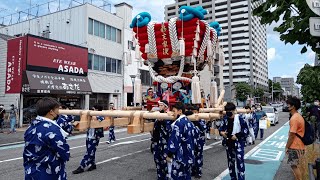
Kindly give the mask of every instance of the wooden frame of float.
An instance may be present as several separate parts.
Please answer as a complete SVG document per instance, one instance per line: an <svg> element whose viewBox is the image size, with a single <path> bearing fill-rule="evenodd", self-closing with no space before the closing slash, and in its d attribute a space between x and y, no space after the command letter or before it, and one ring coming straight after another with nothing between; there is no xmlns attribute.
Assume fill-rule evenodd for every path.
<svg viewBox="0 0 320 180"><path fill-rule="evenodd" d="M59 114L76 115L80 115L80 122L75 123L76 127L79 131L83 131L89 128L93 128L108 127L112 125L117 126L127 126L127 134L134 134L152 131L153 130L154 122L149 122L145 120L161 119L170 120L175 120L172 112L167 113L153 112L145 111L141 110L141 107L126 107L122 110L107 110L103 111L81 110L59 110ZM223 112L225 115L224 107L227 102L223 102L224 90L223 90L220 95L216 104L215 103L215 108L201 108L199 113L188 116L189 120L194 121L198 121L199 119L203 119L209 121L215 120L220 118L219 112ZM103 121L91 120L93 116L104 116L105 120ZM237 112L241 113L245 113L247 111L244 109L237 109Z"/></svg>

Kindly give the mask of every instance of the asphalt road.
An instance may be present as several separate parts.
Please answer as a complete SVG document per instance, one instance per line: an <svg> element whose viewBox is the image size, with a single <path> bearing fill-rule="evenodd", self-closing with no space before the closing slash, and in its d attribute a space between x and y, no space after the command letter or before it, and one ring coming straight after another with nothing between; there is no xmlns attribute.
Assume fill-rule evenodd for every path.
<svg viewBox="0 0 320 180"><path fill-rule="evenodd" d="M74 176L71 172L77 168L85 152L85 135L79 135L69 138L68 142L71 148L71 156L70 160L67 164L67 169L68 179L83 180L91 179L98 180L151 180L156 179L156 173L155 164L153 160L153 156L150 151L150 133L138 134L127 134L125 129L120 129L116 134L117 141L114 143L109 145L105 143L106 137L102 138L97 150L96 157L97 169L90 172L85 172ZM0 180L13 180L24 179L24 173L22 159L23 144L16 145L13 145L0 147ZM227 168L226 152L220 141L212 140L207 140L204 153L203 180L212 179L216 177ZM265 138L266 138L288 121L288 113L281 113L279 115L279 124L270 128L265 131ZM249 146L245 148L246 153L255 146ZM256 140L256 145L262 141L260 140Z"/></svg>

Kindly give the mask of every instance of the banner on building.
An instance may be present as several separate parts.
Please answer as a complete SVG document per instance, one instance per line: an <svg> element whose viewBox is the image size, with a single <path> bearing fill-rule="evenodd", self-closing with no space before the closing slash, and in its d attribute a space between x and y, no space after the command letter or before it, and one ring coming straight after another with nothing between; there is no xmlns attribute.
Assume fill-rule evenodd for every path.
<svg viewBox="0 0 320 180"><path fill-rule="evenodd" d="M10 93L20 93L22 88L22 74L26 67L25 60L26 62L26 50L27 38L25 37L21 37L17 38L8 40L7 58L6 71L5 92L9 94Z"/></svg>
<svg viewBox="0 0 320 180"><path fill-rule="evenodd" d="M82 47L61 42L52 40L50 40L35 36L31 35L28 35L28 42L27 65L27 69L31 71L46 72L53 73L74 75L81 76L86 76L88 71L88 52L87 48Z"/></svg>

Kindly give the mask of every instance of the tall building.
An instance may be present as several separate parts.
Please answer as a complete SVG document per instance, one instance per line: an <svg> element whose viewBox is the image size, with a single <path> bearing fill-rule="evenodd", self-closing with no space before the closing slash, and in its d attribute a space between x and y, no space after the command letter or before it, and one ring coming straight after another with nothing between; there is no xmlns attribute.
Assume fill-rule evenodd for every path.
<svg viewBox="0 0 320 180"><path fill-rule="evenodd" d="M295 86L294 82L294 78L289 77L289 78L274 77L273 80L275 82L280 82L281 87L285 90L284 91L288 92L288 95L292 95L297 96L300 94L298 93L296 93L300 91L296 89L300 87Z"/></svg>
<svg viewBox="0 0 320 180"><path fill-rule="evenodd" d="M165 19L167 22L170 18L178 16L178 8L184 5L198 7L196 6L201 6L209 12L204 18L209 22L215 21L219 22L222 28L222 35L219 37L220 43L223 47L225 55L225 65L223 69L223 80L225 87L233 87L233 85L239 82L245 82L249 83L254 87L261 87L267 90L268 84L268 73L267 50L266 26L260 24L259 19L252 15L252 10L259 5L260 1L253 3L247 0L239 0L235 1L229 0L176 0L176 3L165 6Z"/></svg>

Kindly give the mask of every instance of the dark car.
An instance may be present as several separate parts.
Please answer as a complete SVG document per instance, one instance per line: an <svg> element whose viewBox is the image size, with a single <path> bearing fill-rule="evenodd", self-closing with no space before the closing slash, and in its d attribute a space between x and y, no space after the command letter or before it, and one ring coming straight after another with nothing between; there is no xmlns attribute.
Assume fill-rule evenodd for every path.
<svg viewBox="0 0 320 180"><path fill-rule="evenodd" d="M285 112L289 112L288 105L286 104L284 104L282 108L282 111Z"/></svg>
<svg viewBox="0 0 320 180"><path fill-rule="evenodd" d="M32 105L26 108L23 108L23 124L30 124L31 120L37 116L36 108L35 105Z"/></svg>

